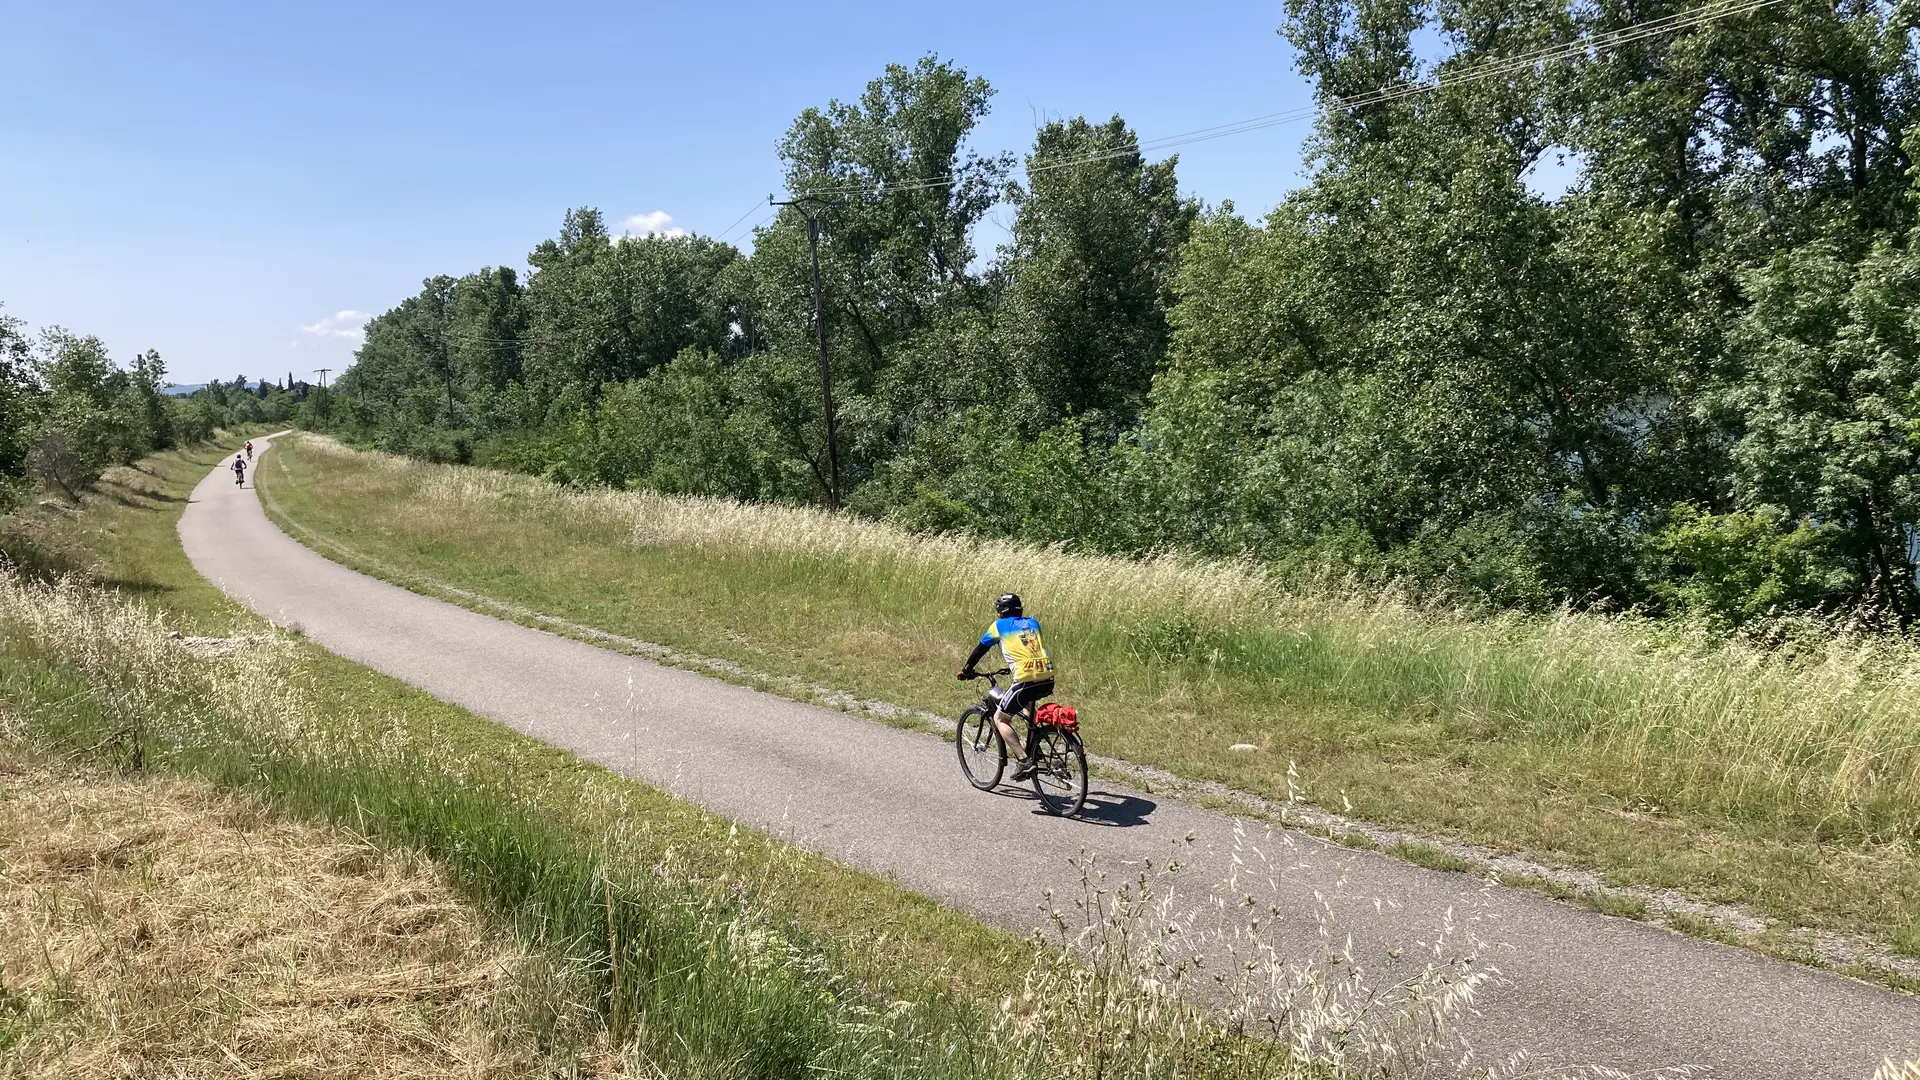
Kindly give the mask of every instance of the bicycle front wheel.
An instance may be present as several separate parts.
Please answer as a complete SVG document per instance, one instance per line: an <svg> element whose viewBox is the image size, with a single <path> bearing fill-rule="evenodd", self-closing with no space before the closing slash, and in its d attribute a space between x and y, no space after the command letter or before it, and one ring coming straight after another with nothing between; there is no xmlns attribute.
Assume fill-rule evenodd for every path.
<svg viewBox="0 0 1920 1080"><path fill-rule="evenodd" d="M987 710L977 704L963 712L956 729L955 742L961 768L971 785L982 791L991 791L999 784L1007 759L1006 747Z"/></svg>
<svg viewBox="0 0 1920 1080"><path fill-rule="evenodd" d="M1031 778L1033 788L1044 810L1050 814L1066 817L1077 815L1083 807L1087 792L1087 767L1083 746L1075 733L1061 728L1047 727L1041 729L1034 742L1036 766Z"/></svg>

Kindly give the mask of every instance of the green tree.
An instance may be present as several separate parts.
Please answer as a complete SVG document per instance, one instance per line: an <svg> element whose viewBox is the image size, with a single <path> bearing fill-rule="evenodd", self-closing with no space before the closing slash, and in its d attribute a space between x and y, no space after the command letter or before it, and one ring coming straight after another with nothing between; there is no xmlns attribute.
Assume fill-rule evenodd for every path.
<svg viewBox="0 0 1920 1080"><path fill-rule="evenodd" d="M1103 413L1118 430L1129 426L1165 357L1176 257L1198 210L1195 203L1178 195L1173 158L1148 165L1140 154L1136 137L1118 116L1099 126L1078 117L1042 127L1026 163L1027 185L1011 192L1017 210L1011 243L1000 271L1007 283L995 314L1004 362L1020 389L1026 430L1037 431L1065 416Z"/></svg>
<svg viewBox="0 0 1920 1080"><path fill-rule="evenodd" d="M127 382L147 436L147 451L166 448L173 445L175 440L171 412L161 388L164 384L166 368L159 352L151 348L136 357Z"/></svg>
<svg viewBox="0 0 1920 1080"><path fill-rule="evenodd" d="M1001 195L1010 157L983 157L966 149L966 139L987 111L992 91L985 81L929 55L912 67L892 65L856 100L803 111L779 146L789 192L845 202L823 208L820 251L833 375L842 415L840 455L850 488L913 440L920 427L943 423L954 402L979 395L978 374L954 362L958 338L976 328L990 298L987 283L974 270L970 231ZM766 385L741 393L748 406L766 403L748 426L765 434L769 451L784 454L794 475L819 475L818 495L825 494L824 433L818 398L809 253L803 213L789 206L758 234L752 260L753 320L762 354L748 369ZM796 408L784 394L812 382L815 408Z"/></svg>
<svg viewBox="0 0 1920 1080"><path fill-rule="evenodd" d="M56 326L42 332L37 361L38 376L47 393L37 447L42 475L76 497L78 488L92 483L111 460L117 433L113 429L114 369L104 345L97 337L78 337Z"/></svg>
<svg viewBox="0 0 1920 1080"><path fill-rule="evenodd" d="M103 343L95 336L82 337L56 327L43 331L34 367L45 394L32 449L36 474L77 500L81 490L95 482L107 465L132 462L152 450L156 441L141 394L128 375L113 364Z"/></svg>
<svg viewBox="0 0 1920 1080"><path fill-rule="evenodd" d="M444 275L425 280L422 291L367 324L364 343L356 354L356 363L335 381L346 403L337 421L353 436L375 441L390 449L405 450L445 445L436 435L456 427L455 386L464 374L453 315L456 280Z"/></svg>
<svg viewBox="0 0 1920 1080"><path fill-rule="evenodd" d="M1122 121L1049 123L1036 137L1022 186L1008 185L1012 159L971 148L992 88L937 56L889 67L855 99L804 111L778 147L788 189L816 215L846 505L927 529L961 529L1120 553L1176 548L1410 579L1499 604L1642 603L1738 621L1781 607L1867 602L1912 621L1914 487L1913 164L1903 137L1920 126L1913 13L1883 0L1789 0L1621 43L1608 35L1654 17L1700 13L1703 0L1655 9L1541 0L1289 0L1284 29L1324 108L1309 147L1307 184L1251 222L1227 206L1203 215L1177 192L1173 161L1148 162ZM751 259L698 237L613 241L597 211L576 210L534 255L530 282L501 271L440 279L374 322L334 413L349 433L428 456L476 454L569 479L775 499L822 499L828 487L806 215L790 206L757 234ZM1016 204L1012 241L984 266L968 238L1001 198ZM1538 170L1557 159L1577 170L1565 192L1534 191Z"/></svg>
<svg viewBox="0 0 1920 1080"><path fill-rule="evenodd" d="M33 425L37 410L36 387L32 379L30 366L31 348L20 320L0 314L0 511L10 507L17 498L28 471Z"/></svg>
<svg viewBox="0 0 1920 1080"><path fill-rule="evenodd" d="M734 355L740 302L731 292L736 278L729 272L741 258L736 249L696 235L610 238L598 210L582 209L569 212L559 238L543 242L528 258L537 270L526 291L528 339L520 354L526 381L536 400L556 415L569 415L596 399L604 386L642 376L689 348Z"/></svg>
<svg viewBox="0 0 1920 1080"><path fill-rule="evenodd" d="M689 349L644 377L607 388L597 406L597 471L604 482L666 493L752 499L773 495L761 478L755 453L734 415L739 406L730 386L730 370L715 354Z"/></svg>
<svg viewBox="0 0 1920 1080"><path fill-rule="evenodd" d="M485 433L524 425L511 389L524 382L522 362L528 316L524 289L512 267L488 267L459 279L453 285L450 299L448 347L441 376L454 393L449 393L446 424L450 427L464 426Z"/></svg>
<svg viewBox="0 0 1920 1080"><path fill-rule="evenodd" d="M1740 433L1733 450L1735 499L1748 506L1776 504L1794 518L1815 520L1839 531L1833 545L1852 573L1855 595L1911 623L1920 612L1913 557L1913 530L1920 513L1920 258L1883 240L1858 262L1849 262L1830 244L1814 244L1782 254L1747 278L1752 304L1733 334L1745 377L1720 389L1712 403Z"/></svg>

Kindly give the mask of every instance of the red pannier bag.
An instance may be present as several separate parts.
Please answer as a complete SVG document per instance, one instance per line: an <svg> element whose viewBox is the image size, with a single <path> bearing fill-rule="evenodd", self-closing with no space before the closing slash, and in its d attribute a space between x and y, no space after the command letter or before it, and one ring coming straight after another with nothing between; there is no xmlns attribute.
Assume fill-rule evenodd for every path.
<svg viewBox="0 0 1920 1080"><path fill-rule="evenodd" d="M1036 722L1044 726L1058 727L1077 732L1078 716L1076 709L1057 703L1049 702L1040 706L1036 711L1035 718Z"/></svg>

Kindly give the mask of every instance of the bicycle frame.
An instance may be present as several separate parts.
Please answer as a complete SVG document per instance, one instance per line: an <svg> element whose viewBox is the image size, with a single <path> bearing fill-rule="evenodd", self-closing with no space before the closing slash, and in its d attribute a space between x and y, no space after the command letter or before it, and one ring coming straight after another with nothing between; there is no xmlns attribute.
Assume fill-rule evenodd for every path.
<svg viewBox="0 0 1920 1080"><path fill-rule="evenodd" d="M1003 669L997 671L979 673L979 677L986 679L989 685L981 700L981 705L989 710L989 719L998 714L1004 694L998 683L999 677L1012 675L1010 669ZM1030 755L1035 747L1037 730L1033 705L1028 705L1019 712L1010 714L1026 722L1026 729L1022 744Z"/></svg>

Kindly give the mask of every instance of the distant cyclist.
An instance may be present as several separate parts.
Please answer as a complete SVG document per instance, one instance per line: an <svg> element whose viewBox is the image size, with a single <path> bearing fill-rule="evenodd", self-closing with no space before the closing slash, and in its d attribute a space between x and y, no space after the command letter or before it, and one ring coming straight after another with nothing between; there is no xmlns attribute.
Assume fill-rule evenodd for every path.
<svg viewBox="0 0 1920 1080"><path fill-rule="evenodd" d="M237 454L231 467L235 475L237 486L244 487L245 475L247 466L245 457Z"/></svg>
<svg viewBox="0 0 1920 1080"><path fill-rule="evenodd" d="M247 460L251 461L253 457L253 443L249 440L245 445L244 449Z"/></svg>
<svg viewBox="0 0 1920 1080"><path fill-rule="evenodd" d="M1034 770L1025 746L1016 735L1013 725L1016 715L1053 693L1055 668L1043 644L1039 621L1024 615L1022 600L1017 594L1004 594L995 599L996 620L982 636L957 677L962 680L976 678L975 666L997 642L1013 680L999 702L993 721L1003 741L1019 762L1011 777L1015 782L1025 781Z"/></svg>

